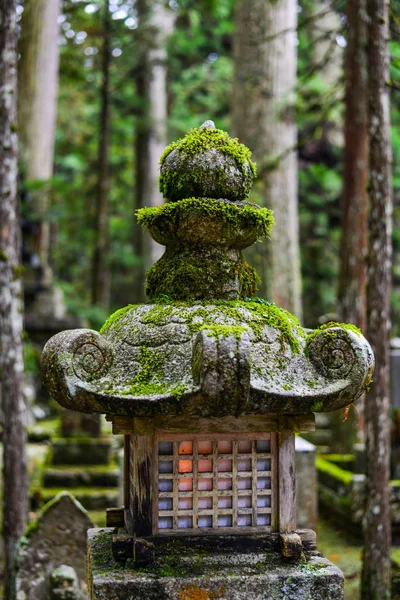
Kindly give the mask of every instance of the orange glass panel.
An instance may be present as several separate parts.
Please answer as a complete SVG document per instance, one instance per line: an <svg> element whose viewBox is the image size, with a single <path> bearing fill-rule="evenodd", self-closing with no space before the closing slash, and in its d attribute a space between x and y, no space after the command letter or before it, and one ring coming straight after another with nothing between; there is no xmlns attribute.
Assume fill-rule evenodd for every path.
<svg viewBox="0 0 400 600"><path fill-rule="evenodd" d="M179 448L178 452L180 455L185 454L192 454L193 450L193 445L191 441L184 441L179 444Z"/></svg>
<svg viewBox="0 0 400 600"><path fill-rule="evenodd" d="M182 473L191 473L193 468L192 465L193 465L193 461L191 460L179 460L178 463L179 472Z"/></svg>

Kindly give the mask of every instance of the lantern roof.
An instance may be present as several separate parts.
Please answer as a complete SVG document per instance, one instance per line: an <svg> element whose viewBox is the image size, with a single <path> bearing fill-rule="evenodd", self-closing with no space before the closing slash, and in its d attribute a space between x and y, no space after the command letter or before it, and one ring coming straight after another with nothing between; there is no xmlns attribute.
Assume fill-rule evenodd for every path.
<svg viewBox="0 0 400 600"><path fill-rule="evenodd" d="M373 369L373 354L367 341L356 327L331 322L315 330L304 329L292 314L256 296L258 277L255 271L243 258L241 251L262 237L267 237L273 225L273 212L246 201L256 171L248 149L223 131L216 129L212 121L206 123L166 149L161 158L160 189L167 200L162 206L140 209L138 219L156 241L166 246L165 255L147 272L146 289L150 303L123 307L108 319L100 332L84 329L65 331L50 339L43 350L42 367L45 383L60 404L73 410L125 416L150 417L156 415L206 417L277 414L304 414L338 409L356 400L370 383Z"/></svg>

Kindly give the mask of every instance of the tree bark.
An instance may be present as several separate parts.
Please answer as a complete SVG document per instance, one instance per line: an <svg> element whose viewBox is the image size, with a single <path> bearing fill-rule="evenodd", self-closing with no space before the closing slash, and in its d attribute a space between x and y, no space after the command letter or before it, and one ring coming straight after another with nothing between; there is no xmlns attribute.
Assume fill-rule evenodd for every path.
<svg viewBox="0 0 400 600"><path fill-rule="evenodd" d="M135 148L135 200L136 208L161 205L163 200L158 188L159 160L166 144L167 100L166 38L171 33L173 25L173 13L159 0L137 0L138 22L138 44L141 52L136 79L136 91L140 103L136 125ZM144 301L144 288L145 272L163 254L163 247L156 243L144 229L135 226L135 237L134 244L135 252L142 261L135 292L138 301Z"/></svg>
<svg viewBox="0 0 400 600"><path fill-rule="evenodd" d="M347 45L345 51L345 107L344 130L344 168L341 213L341 229L338 298L338 313L341 321L354 324L366 332L367 235L368 171L368 137L367 128L368 110L367 23L366 0L354 0L347 3L347 18L348 26ZM364 440L365 434L365 396L358 400L359 418L359 426L355 422L355 414L344 426L342 411L334 411L330 416L332 439L330 446L333 452L352 452L353 446L357 439Z"/></svg>
<svg viewBox="0 0 400 600"><path fill-rule="evenodd" d="M367 395L366 406L367 497L364 559L362 577L362 600L382 600L390 597L390 570L391 524L389 506L390 446L389 360L390 310L389 298L391 275L391 235L392 223L391 156L389 93L387 82L389 78L389 20L387 0L367 0L369 22L368 31L369 114L368 119L369 149L369 187L368 242L369 254L367 296L367 334L375 355L376 363L373 386Z"/></svg>
<svg viewBox="0 0 400 600"><path fill-rule="evenodd" d="M98 176L95 223L95 245L92 260L92 304L98 304L107 309L109 305L111 272L108 260L109 244L109 199L110 177L109 152L110 136L110 96L111 32L111 20L109 6L109 0L105 0L104 6L102 74L103 78L101 93L101 107L99 124L100 132L98 166Z"/></svg>
<svg viewBox="0 0 400 600"><path fill-rule="evenodd" d="M58 40L59 30L58 18L60 14L60 0L24 0L24 9L21 22L21 35L19 46L21 57L18 65L19 99L18 113L22 164L25 182L42 182L42 187L32 192L34 209L39 231L36 242L36 251L40 260L43 283L51 283L51 272L49 266L50 229L47 214L49 208L50 196L48 183L53 173L54 148L57 104L59 52Z"/></svg>
<svg viewBox="0 0 400 600"><path fill-rule="evenodd" d="M297 5L295 0L281 0L277 2L261 0L239 0L235 12L236 32L234 43L234 54L235 66L233 92L232 123L233 133L252 150L259 172L259 182L255 189L261 204L273 209L276 223L270 243L257 244L257 256L253 258L254 266L258 267L262 282L260 293L301 318L302 314L298 219L298 186L296 145L297 141L297 131L294 113L297 53L296 49Z"/></svg>
<svg viewBox="0 0 400 600"><path fill-rule="evenodd" d="M342 202L342 212L338 301L338 309L341 320L357 325L364 332L366 327L367 231L367 207L368 195L367 191L368 175L367 104L368 83L367 60L367 27L366 0L354 0L347 3L348 41L345 53L345 114L344 133L345 137L344 158L344 180Z"/></svg>
<svg viewBox="0 0 400 600"><path fill-rule="evenodd" d="M14 584L14 564L16 545L25 528L27 513L27 481L25 448L26 438L24 416L23 386L22 323L22 290L19 265L20 241L20 232L17 183L18 177L17 97L17 53L16 4L15 0L0 0L0 162L0 362L0 391L4 418L3 429L3 482L4 486L3 517L5 592L4 597L10 600L13 596Z"/></svg>

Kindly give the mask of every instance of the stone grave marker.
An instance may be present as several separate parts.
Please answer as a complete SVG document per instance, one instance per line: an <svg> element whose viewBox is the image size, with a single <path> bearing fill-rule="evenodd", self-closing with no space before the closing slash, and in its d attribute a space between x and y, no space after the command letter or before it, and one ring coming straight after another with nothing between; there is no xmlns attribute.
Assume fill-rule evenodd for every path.
<svg viewBox="0 0 400 600"><path fill-rule="evenodd" d="M65 566L75 570L79 583L80 590L84 590L86 586L86 546L87 530L94 526L86 510L67 492L62 492L44 507L38 518L30 524L20 542L17 557L17 600L50 600L51 584L53 588L59 583L62 572L55 576L54 571L60 567ZM78 584L72 583L72 587L76 588Z"/></svg>

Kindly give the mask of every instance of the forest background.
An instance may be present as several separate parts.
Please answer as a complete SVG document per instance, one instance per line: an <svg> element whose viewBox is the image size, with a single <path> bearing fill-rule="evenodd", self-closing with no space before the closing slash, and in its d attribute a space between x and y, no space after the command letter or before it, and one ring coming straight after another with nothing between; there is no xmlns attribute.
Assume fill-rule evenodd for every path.
<svg viewBox="0 0 400 600"><path fill-rule="evenodd" d="M61 13L58 1L39 0L17 3L0 0L0 46L11 51L2 53L3 146L0 167L13 177L2 179L2 220L0 257L4 296L0 305L1 369L4 422L4 533L7 559L6 573L12 573L13 547L23 530L26 494L20 337L22 323L17 231L17 136L20 143L20 183L26 317L29 311L29 286L33 273L38 291L63 289L70 314L85 318L94 329L100 327L110 312L127 304L144 300L144 271L161 253L136 225L135 209L163 201L157 189L158 159L166 143L208 119L236 135L252 149L260 171L250 199L275 209L276 233L250 257L264 281L258 294L294 312L308 328L337 318L365 327L377 359L374 384L365 404L368 492L363 589L367 599L386 597L390 579L389 452L388 350L390 325L388 299L391 259L391 155L389 139L388 98L391 89L394 206L392 290L391 302L392 336L400 334L399 132L398 73L400 66L399 3L380 0L295 1L253 0L251 4L229 0L170 1L144 0L63 1ZM18 126L15 119L16 101L8 92L16 89L15 33L19 33L18 90ZM25 339L25 370L37 368L37 350ZM390 74L386 64L389 27L390 31ZM15 5L20 25L15 32ZM55 154L53 143L56 111Z"/></svg>
<svg viewBox="0 0 400 600"><path fill-rule="evenodd" d="M54 175L51 180L51 203L46 215L51 227L51 264L57 282L64 291L70 313L86 316L93 327L100 327L109 312L139 299L143 283L140 266L142 259L135 243L136 229L134 213L138 203L135 150L145 100L138 85L144 35L138 25L138 5L130 0L109 0L110 54L109 77L110 119L109 244L105 260L111 276L109 302L92 304L91 285L93 248L96 242L96 198L99 174L99 140L102 132L101 111L103 76L104 2L65 0L59 21L60 65ZM295 117L298 125L299 215L303 313L304 326L314 327L337 312L341 208L343 181L343 127L344 91L343 55L346 44L345 2L306 0L298 4L298 55ZM217 127L230 131L233 71L234 0L174 0L169 3L174 22L172 32L166 37L167 107L167 142L181 136L207 119L213 119ZM400 334L400 116L399 93L395 90L392 95L393 186L394 196L392 319L392 335ZM391 79L397 81L400 65L400 38L395 17L397 4L392 2L391 41ZM29 200L41 183L35 181L25 184L23 178L23 218L35 220L34 203Z"/></svg>

